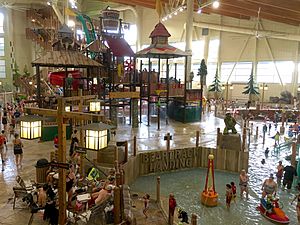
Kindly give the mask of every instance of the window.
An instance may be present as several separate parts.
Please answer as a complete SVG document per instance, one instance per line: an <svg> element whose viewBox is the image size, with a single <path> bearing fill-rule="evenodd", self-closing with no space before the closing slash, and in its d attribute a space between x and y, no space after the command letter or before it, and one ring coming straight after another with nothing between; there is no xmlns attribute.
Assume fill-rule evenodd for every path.
<svg viewBox="0 0 300 225"><path fill-rule="evenodd" d="M208 73L206 79L206 85L211 85L215 77L217 67L217 63L212 63L210 61L207 65L207 71ZM218 71L219 78L220 80L220 71Z"/></svg>
<svg viewBox="0 0 300 225"><path fill-rule="evenodd" d="M195 60L199 60L201 61L204 57L204 41L193 41L192 44L193 57L192 58L193 62Z"/></svg>
<svg viewBox="0 0 300 225"><path fill-rule="evenodd" d="M5 56L4 47L4 37L0 37L0 56Z"/></svg>
<svg viewBox="0 0 300 225"><path fill-rule="evenodd" d="M175 47L183 51L185 51L185 42L177 42L175 43L170 43L170 45Z"/></svg>
<svg viewBox="0 0 300 225"><path fill-rule="evenodd" d="M229 82L241 82L245 83L249 81L248 80L250 76L252 68L252 62L240 62L236 63L236 65L234 69L235 62L223 62L221 65L221 82L227 82L228 78L229 78ZM231 70L232 72L231 76L230 76ZM232 70L233 68L233 72Z"/></svg>
<svg viewBox="0 0 300 225"><path fill-rule="evenodd" d="M132 25L128 26L128 29L124 29L124 38L126 41L130 46L134 52L136 52L136 48L137 34L137 28L135 24L130 24Z"/></svg>
<svg viewBox="0 0 300 225"><path fill-rule="evenodd" d="M0 78L6 78L5 62L5 61L6 60L0 60Z"/></svg>
<svg viewBox="0 0 300 225"><path fill-rule="evenodd" d="M280 77L278 75L274 64L272 61L262 61L257 63L257 82L262 83L280 83L280 78L282 78L281 79L283 83L291 83L294 69L294 63L291 61L276 61L275 63L277 67Z"/></svg>
<svg viewBox="0 0 300 225"><path fill-rule="evenodd" d="M220 40L218 39L212 39L214 40L210 40L209 43L208 61L209 62L217 62L218 60L218 56L219 48Z"/></svg>
<svg viewBox="0 0 300 225"><path fill-rule="evenodd" d="M3 34L4 32L4 17L3 13L0 13L0 33Z"/></svg>

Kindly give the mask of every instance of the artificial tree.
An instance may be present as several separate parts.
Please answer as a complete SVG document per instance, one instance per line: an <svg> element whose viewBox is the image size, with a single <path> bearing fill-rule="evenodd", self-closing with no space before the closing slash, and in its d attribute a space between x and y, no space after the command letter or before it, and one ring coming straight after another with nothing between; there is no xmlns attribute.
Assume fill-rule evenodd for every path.
<svg viewBox="0 0 300 225"><path fill-rule="evenodd" d="M249 100L251 103L254 99L253 98L254 96L258 96L260 93L259 94L259 89L256 82L255 82L253 74L253 70L252 68L251 73L249 79L249 80L246 87L243 88L246 90L241 93L244 94L248 94L249 96Z"/></svg>
<svg viewBox="0 0 300 225"><path fill-rule="evenodd" d="M222 85L220 79L219 81L218 65L216 71L215 76L213 82L209 87L209 92L214 92L214 97L217 102L218 97L218 93L222 92ZM215 115L217 115L217 103L216 101L215 108Z"/></svg>
<svg viewBox="0 0 300 225"><path fill-rule="evenodd" d="M202 113L203 109L202 111L203 102L202 104L203 92L203 87L206 83L207 67L204 59L203 58L200 65L200 69L199 67L197 75L200 76L200 83L201 87L200 94L200 119L201 121Z"/></svg>
<svg viewBox="0 0 300 225"><path fill-rule="evenodd" d="M220 80L219 79L218 69L217 67L214 79L212 83L209 87L209 91L208 89L209 92L214 92L215 96L214 96L216 100L217 98L217 93L223 92L222 91L222 85Z"/></svg>
<svg viewBox="0 0 300 225"><path fill-rule="evenodd" d="M27 67L27 65L24 65L24 67L23 72L24 76L29 77L31 75Z"/></svg>

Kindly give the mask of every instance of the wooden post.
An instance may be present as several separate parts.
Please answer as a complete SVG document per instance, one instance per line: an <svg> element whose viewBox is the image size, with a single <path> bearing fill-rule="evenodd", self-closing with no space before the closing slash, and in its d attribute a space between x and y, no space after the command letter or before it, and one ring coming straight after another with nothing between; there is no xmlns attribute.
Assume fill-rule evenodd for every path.
<svg viewBox="0 0 300 225"><path fill-rule="evenodd" d="M160 178L158 175L157 179L156 190L156 200L157 204L160 204Z"/></svg>
<svg viewBox="0 0 300 225"><path fill-rule="evenodd" d="M220 142L221 136L220 128L217 128L217 148L221 147L220 146Z"/></svg>
<svg viewBox="0 0 300 225"><path fill-rule="evenodd" d="M196 131L196 147L199 147L199 141L200 131Z"/></svg>
<svg viewBox="0 0 300 225"><path fill-rule="evenodd" d="M116 160L118 164L119 162L118 149L117 145L116 147L115 145L115 162Z"/></svg>
<svg viewBox="0 0 300 225"><path fill-rule="evenodd" d="M266 132L263 132L263 144L265 144L265 136Z"/></svg>
<svg viewBox="0 0 300 225"><path fill-rule="evenodd" d="M253 123L251 123L250 126L250 133L252 136L253 132Z"/></svg>
<svg viewBox="0 0 300 225"><path fill-rule="evenodd" d="M115 225L120 223L121 221L121 190L117 185L114 189L114 223Z"/></svg>
<svg viewBox="0 0 300 225"><path fill-rule="evenodd" d="M158 109L157 116L157 130L160 130L160 109L159 96L158 98L158 102L157 111Z"/></svg>
<svg viewBox="0 0 300 225"><path fill-rule="evenodd" d="M246 149L246 127L243 127L242 142L242 151L244 152Z"/></svg>
<svg viewBox="0 0 300 225"><path fill-rule="evenodd" d="M84 177L84 165L83 154L81 154L80 157L80 173L81 177ZM84 130L82 129L80 129L80 135L79 140L80 138L79 142L81 146L84 146ZM80 112L84 111L83 110L83 99L81 98L79 103L78 110ZM84 123L83 120L79 120L80 122L80 127L82 127ZM79 89L79 96L82 96L82 89Z"/></svg>
<svg viewBox="0 0 300 225"><path fill-rule="evenodd" d="M116 185L118 186L122 185L122 183L121 174L119 170L117 170L116 173Z"/></svg>
<svg viewBox="0 0 300 225"><path fill-rule="evenodd" d="M192 214L191 221L191 225L197 225L197 216L194 214Z"/></svg>
<svg viewBox="0 0 300 225"><path fill-rule="evenodd" d="M291 165L295 167L296 169L296 154L297 146L296 142L293 142L292 145L292 150L291 161Z"/></svg>
<svg viewBox="0 0 300 225"><path fill-rule="evenodd" d="M134 136L133 141L133 156L135 157L137 154L137 143L136 136Z"/></svg>
<svg viewBox="0 0 300 225"><path fill-rule="evenodd" d="M258 125L256 128L256 139L258 139Z"/></svg>
<svg viewBox="0 0 300 225"><path fill-rule="evenodd" d="M58 141L59 139L58 148L58 161L64 163L66 162L66 125L63 118L62 114L64 110L64 106L63 99L58 97L57 121L58 125ZM59 224L65 224L67 216L66 213L66 207L67 209L66 200L66 170L61 168L59 170L59 182L58 191L59 211Z"/></svg>
<svg viewBox="0 0 300 225"><path fill-rule="evenodd" d="M282 111L282 122L281 120L282 123L280 129L280 134L284 134L285 130L284 121L285 123L285 112Z"/></svg>
<svg viewBox="0 0 300 225"><path fill-rule="evenodd" d="M125 153L124 162L125 164L128 160L128 141L126 141L125 144L125 150L124 155Z"/></svg>
<svg viewBox="0 0 300 225"><path fill-rule="evenodd" d="M168 134L166 135L167 137L167 141L166 139L167 143L167 151L170 151L170 133L166 133Z"/></svg>

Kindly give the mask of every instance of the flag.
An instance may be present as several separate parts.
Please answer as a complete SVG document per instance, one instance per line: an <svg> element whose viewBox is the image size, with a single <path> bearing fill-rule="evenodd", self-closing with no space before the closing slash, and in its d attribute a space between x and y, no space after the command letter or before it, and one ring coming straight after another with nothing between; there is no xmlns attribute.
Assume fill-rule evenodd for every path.
<svg viewBox="0 0 300 225"><path fill-rule="evenodd" d="M156 11L158 15L160 21L161 18L162 12L162 5L161 0L156 0Z"/></svg>

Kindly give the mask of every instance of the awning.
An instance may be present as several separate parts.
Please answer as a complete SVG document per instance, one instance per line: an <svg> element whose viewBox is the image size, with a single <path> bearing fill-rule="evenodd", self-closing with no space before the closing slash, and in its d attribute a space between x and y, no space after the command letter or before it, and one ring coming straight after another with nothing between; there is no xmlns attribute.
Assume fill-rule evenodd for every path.
<svg viewBox="0 0 300 225"><path fill-rule="evenodd" d="M130 46L129 45L125 40L126 39L120 38L110 37L106 37L106 40L108 45L114 56L119 57L126 57L124 56L130 57L134 57L134 53Z"/></svg>

